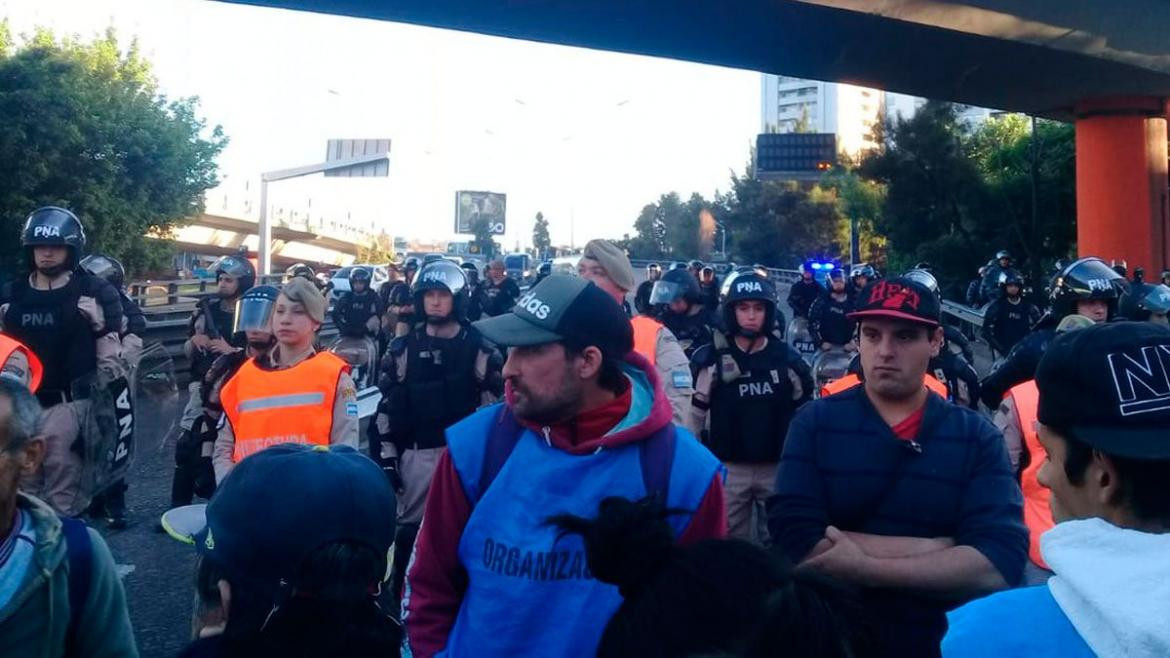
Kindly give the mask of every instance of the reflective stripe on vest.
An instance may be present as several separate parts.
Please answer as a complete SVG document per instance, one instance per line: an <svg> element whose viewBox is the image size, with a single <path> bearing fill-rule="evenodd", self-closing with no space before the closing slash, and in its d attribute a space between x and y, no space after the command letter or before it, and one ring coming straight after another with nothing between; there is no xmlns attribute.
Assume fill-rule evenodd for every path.
<svg viewBox="0 0 1170 658"><path fill-rule="evenodd" d="M1028 381L1011 388L1008 393L1012 398L1029 459L1028 465L1020 475L1020 484L1024 499L1024 520L1029 532L1029 558L1037 565L1043 568L1048 568L1041 555L1040 548L1040 536L1054 525L1050 505L1051 491L1038 482L1037 473L1047 458L1046 450L1039 441L1035 426L1038 410L1038 390L1034 381Z"/></svg>
<svg viewBox="0 0 1170 658"><path fill-rule="evenodd" d="M28 389L35 394L41 384L43 373L43 366L36 354L21 342L6 335L0 334L0 370L8 370L8 361L13 355L18 352L24 355L28 364L28 370L26 374L28 378ZM20 369L13 366L13 374Z"/></svg>
<svg viewBox="0 0 1170 658"><path fill-rule="evenodd" d="M863 382L857 374L849 374L822 387L819 397L825 397L836 394L854 387ZM945 399L948 397L948 390L947 385L930 374L926 374L924 378L924 383L927 388Z"/></svg>
<svg viewBox="0 0 1170 658"><path fill-rule="evenodd" d="M220 399L235 436L232 462L238 462L248 456L273 445L284 443L296 443L329 446L333 423L333 415L339 376L350 369L347 363L332 353L323 352L314 355L290 368L278 370L263 370L250 358L222 389Z"/></svg>
<svg viewBox="0 0 1170 658"><path fill-rule="evenodd" d="M646 358L652 366L655 365L656 359L657 344L659 332L664 326L650 317L640 315L631 319L634 336L634 350Z"/></svg>

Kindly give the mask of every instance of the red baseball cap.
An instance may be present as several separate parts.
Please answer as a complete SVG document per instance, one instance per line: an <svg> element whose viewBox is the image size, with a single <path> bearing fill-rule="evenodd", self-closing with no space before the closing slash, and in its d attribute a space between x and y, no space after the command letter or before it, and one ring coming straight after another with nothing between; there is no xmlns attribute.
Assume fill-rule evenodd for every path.
<svg viewBox="0 0 1170 658"><path fill-rule="evenodd" d="M905 277L879 280L870 283L855 297L855 310L847 315L850 319L859 320L869 317L884 317L904 320L933 327L939 326L941 322L941 308L938 297L928 288L921 283Z"/></svg>

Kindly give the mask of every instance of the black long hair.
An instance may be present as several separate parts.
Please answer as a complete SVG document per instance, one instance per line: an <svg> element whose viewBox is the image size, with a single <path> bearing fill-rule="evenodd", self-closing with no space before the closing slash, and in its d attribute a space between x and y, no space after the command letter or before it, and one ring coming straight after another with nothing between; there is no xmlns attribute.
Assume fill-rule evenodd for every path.
<svg viewBox="0 0 1170 658"><path fill-rule="evenodd" d="M597 652L598 658L713 656L755 658L783 656L830 658L852 658L866 655L866 637L859 599L843 585L809 572L795 571L782 556L740 540L708 540L685 546L678 545L666 517L672 513L652 498L635 501L613 497L602 500L596 520L561 514L547 520L565 533L580 534L584 540L589 568L598 580L618 586L624 600L604 630Z"/></svg>

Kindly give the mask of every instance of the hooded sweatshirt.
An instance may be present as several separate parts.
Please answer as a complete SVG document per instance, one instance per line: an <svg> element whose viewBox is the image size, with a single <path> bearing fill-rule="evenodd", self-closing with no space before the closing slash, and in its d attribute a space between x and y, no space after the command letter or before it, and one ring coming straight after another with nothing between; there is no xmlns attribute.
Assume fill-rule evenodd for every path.
<svg viewBox="0 0 1170 658"><path fill-rule="evenodd" d="M403 609L408 644L413 656L593 656L606 622L621 602L616 587L595 581L588 572L579 536L556 537L556 531L542 523L546 517L562 512L595 517L601 499L614 494L634 498L646 495L639 468L639 444L671 424L672 411L653 366L633 352L622 366L629 386L612 401L558 425L538 427L520 421L524 432L491 485L473 506L467 492L481 470L476 458L499 411L498 405L481 410L447 430L448 449L437 466L408 573ZM689 511L673 518L680 543L726 536L720 463L686 430L678 427L668 489L668 506ZM558 562L555 572L546 569L554 556Z"/></svg>
<svg viewBox="0 0 1170 658"><path fill-rule="evenodd" d="M34 554L22 581L15 593L0 609L0 655L25 658L59 658L64 656L70 614L67 548L62 535L60 520L48 505L33 497L19 494L18 507L31 519L35 540ZM86 658L134 658L138 655L129 618L123 589L116 573L114 560L98 532L89 529L92 548L92 575L84 611L79 617L79 627L74 629L78 656Z"/></svg>
<svg viewBox="0 0 1170 658"><path fill-rule="evenodd" d="M1055 575L1044 585L1002 592L970 603L950 613L950 629L942 644L944 657L989 656L1012 656L1077 658L1091 656L1141 658L1170 656L1170 628L1165 619L1170 606L1170 533L1156 534L1117 527L1099 518L1060 522L1041 537L1041 553Z"/></svg>

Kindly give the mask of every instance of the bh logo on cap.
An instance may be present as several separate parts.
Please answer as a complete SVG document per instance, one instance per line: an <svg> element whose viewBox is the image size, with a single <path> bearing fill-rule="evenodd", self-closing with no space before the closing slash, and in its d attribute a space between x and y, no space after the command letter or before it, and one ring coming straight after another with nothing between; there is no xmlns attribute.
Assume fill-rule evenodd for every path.
<svg viewBox="0 0 1170 658"><path fill-rule="evenodd" d="M873 285L867 305L880 303L883 308L896 309L909 308L917 311L921 301L919 294L911 288L883 281Z"/></svg>
<svg viewBox="0 0 1170 658"><path fill-rule="evenodd" d="M736 291L740 293L763 292L763 288L760 282L752 280L754 281L744 281L736 283Z"/></svg>
<svg viewBox="0 0 1170 658"><path fill-rule="evenodd" d="M1138 354L1127 352L1109 353L1108 359L1119 404L1118 411L1122 417L1170 410L1170 345L1143 346Z"/></svg>
<svg viewBox="0 0 1170 658"><path fill-rule="evenodd" d="M551 311L550 306L538 298L531 291L518 299L517 306L521 308L538 319L543 320L547 319Z"/></svg>

